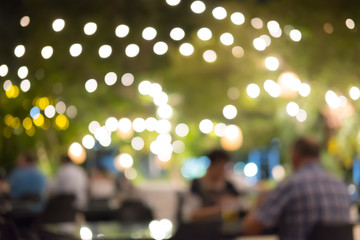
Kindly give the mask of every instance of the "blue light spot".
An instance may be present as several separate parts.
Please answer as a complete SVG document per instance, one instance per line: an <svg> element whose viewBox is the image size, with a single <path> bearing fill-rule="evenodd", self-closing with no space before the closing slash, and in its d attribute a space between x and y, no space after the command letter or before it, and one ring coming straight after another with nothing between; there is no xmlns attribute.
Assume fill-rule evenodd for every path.
<svg viewBox="0 0 360 240"><path fill-rule="evenodd" d="M39 117L40 113L40 109L37 107L33 107L30 111L30 115L33 119L37 119Z"/></svg>

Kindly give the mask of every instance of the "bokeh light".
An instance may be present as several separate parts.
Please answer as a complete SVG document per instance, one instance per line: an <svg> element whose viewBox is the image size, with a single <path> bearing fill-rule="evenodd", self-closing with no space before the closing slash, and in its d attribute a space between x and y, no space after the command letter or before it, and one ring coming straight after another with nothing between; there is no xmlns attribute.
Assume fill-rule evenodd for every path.
<svg viewBox="0 0 360 240"><path fill-rule="evenodd" d="M227 10L226 12L225 8L221 7L217 7L213 9L212 14L214 18L218 20L222 20L226 18L227 16Z"/></svg>
<svg viewBox="0 0 360 240"><path fill-rule="evenodd" d="M298 104L294 102L291 102L287 104L286 109L287 112L289 116L294 117L298 114L300 109Z"/></svg>
<svg viewBox="0 0 360 240"><path fill-rule="evenodd" d="M23 79L25 80L21 81L20 88L23 92L27 92L29 91L31 87L31 82L27 79Z"/></svg>
<svg viewBox="0 0 360 240"><path fill-rule="evenodd" d="M8 73L8 66L4 64L3 63L0 67L0 76L3 77L7 75Z"/></svg>
<svg viewBox="0 0 360 240"><path fill-rule="evenodd" d="M26 78L28 75L28 68L25 66L23 66L19 68L17 73L19 78L22 79Z"/></svg>
<svg viewBox="0 0 360 240"><path fill-rule="evenodd" d="M258 174L258 168L256 164L254 163L249 163L247 164L246 164L244 168L244 172L245 176L249 177L253 177L256 176L257 172Z"/></svg>
<svg viewBox="0 0 360 240"><path fill-rule="evenodd" d="M55 116L56 112L55 107L51 105L50 105L46 107L44 111L44 113L46 117L51 119L52 118Z"/></svg>
<svg viewBox="0 0 360 240"><path fill-rule="evenodd" d="M200 131L205 134L210 134L208 133L212 132L214 126L212 121L208 119L205 119L200 122L199 127Z"/></svg>
<svg viewBox="0 0 360 240"><path fill-rule="evenodd" d="M133 74L129 73L126 73L122 76L121 81L124 86L131 86L133 84L134 80L135 79Z"/></svg>
<svg viewBox="0 0 360 240"><path fill-rule="evenodd" d="M70 54L72 57L76 57L80 55L82 52L82 45L78 43L75 43L74 45L73 43L69 49Z"/></svg>
<svg viewBox="0 0 360 240"><path fill-rule="evenodd" d="M205 61L211 63L216 61L217 57L217 55L215 51L211 50L207 50L203 53L203 57Z"/></svg>
<svg viewBox="0 0 360 240"><path fill-rule="evenodd" d="M142 36L144 39L149 41L154 39L156 37L157 33L156 29L155 29L152 27L148 27L144 29L142 33Z"/></svg>
<svg viewBox="0 0 360 240"><path fill-rule="evenodd" d="M95 140L93 136L89 135L85 135L82 140L82 143L85 148L89 149L93 149L95 145Z"/></svg>
<svg viewBox="0 0 360 240"><path fill-rule="evenodd" d="M123 24L122 25L118 25L115 30L115 33L117 37L122 38L126 37L129 33L130 30L128 26Z"/></svg>
<svg viewBox="0 0 360 240"><path fill-rule="evenodd" d="M207 41L211 39L212 37L212 33L210 29L203 27L205 28L200 28L197 33L197 35L199 38L200 39L204 41Z"/></svg>
<svg viewBox="0 0 360 240"><path fill-rule="evenodd" d="M132 139L131 144L131 145L133 149L138 151L143 149L145 144L143 139L140 137L136 137Z"/></svg>
<svg viewBox="0 0 360 240"><path fill-rule="evenodd" d="M146 128L145 121L143 118L137 118L133 121L132 125L135 132L141 132L145 131Z"/></svg>
<svg viewBox="0 0 360 240"><path fill-rule="evenodd" d="M178 41L182 40L185 36L185 33L183 29L178 27L174 28L173 28L170 33L170 36L173 40Z"/></svg>
<svg viewBox="0 0 360 240"><path fill-rule="evenodd" d="M53 48L50 46L47 46L43 47L43 48L41 52L42 57L45 59L49 59L53 54Z"/></svg>
<svg viewBox="0 0 360 240"><path fill-rule="evenodd" d="M243 14L239 12L236 12L232 14L231 17L231 21L236 25L241 25L245 22L245 18Z"/></svg>
<svg viewBox="0 0 360 240"><path fill-rule="evenodd" d="M184 123L181 123L177 125L175 129L176 134L180 137L184 137L188 135L189 131L189 127Z"/></svg>
<svg viewBox="0 0 360 240"><path fill-rule="evenodd" d="M194 1L191 5L190 7L193 12L197 14L199 14L203 13L206 9L206 4L205 6L204 2L200 1Z"/></svg>
<svg viewBox="0 0 360 240"><path fill-rule="evenodd" d="M73 162L77 164L82 164L86 159L86 153L84 149L79 143L75 142L71 144L68 150L68 155Z"/></svg>
<svg viewBox="0 0 360 240"><path fill-rule="evenodd" d="M301 109L300 109L297 114L296 117L296 119L300 122L304 122L307 118L307 112L305 110Z"/></svg>
<svg viewBox="0 0 360 240"><path fill-rule="evenodd" d="M270 56L272 57L267 57L265 60L265 66L268 70L272 71L276 71L279 67L280 64L278 59L275 57L274 57Z"/></svg>
<svg viewBox="0 0 360 240"><path fill-rule="evenodd" d="M353 29L355 28L355 23L352 19L348 18L349 19L346 19L345 23L348 28L352 30Z"/></svg>
<svg viewBox="0 0 360 240"><path fill-rule="evenodd" d="M263 28L263 21L259 18L253 18L252 20L251 18L251 23L252 27L256 29L260 29Z"/></svg>
<svg viewBox="0 0 360 240"><path fill-rule="evenodd" d="M63 30L65 26L65 21L62 19L57 19L53 21L52 27L55 32L59 32Z"/></svg>
<svg viewBox="0 0 360 240"><path fill-rule="evenodd" d="M171 6L175 6L179 4L181 1L182 0L166 0L166 3Z"/></svg>
<svg viewBox="0 0 360 240"><path fill-rule="evenodd" d="M253 41L253 45L255 49L259 51L263 51L265 50L267 45L265 40L261 38L255 38Z"/></svg>
<svg viewBox="0 0 360 240"><path fill-rule="evenodd" d="M223 45L228 46L232 45L234 42L234 38L232 34L230 33L224 33L220 36L220 40Z"/></svg>
<svg viewBox="0 0 360 240"><path fill-rule="evenodd" d="M131 155L126 153L123 153L119 155L115 158L115 166L116 166L118 170L123 170L129 168L133 166L133 159Z"/></svg>
<svg viewBox="0 0 360 240"><path fill-rule="evenodd" d="M93 22L88 22L90 23L86 23L84 27L84 33L87 35L92 35L96 32L97 28L97 24Z"/></svg>
<svg viewBox="0 0 360 240"><path fill-rule="evenodd" d="M87 80L85 84L85 88L87 92L92 93L97 90L98 85L97 81L94 79L91 79Z"/></svg>
<svg viewBox="0 0 360 240"><path fill-rule="evenodd" d="M117 81L117 77L116 73L112 72L109 72L105 75L104 80L106 84L106 85L110 86L114 85Z"/></svg>
<svg viewBox="0 0 360 240"><path fill-rule="evenodd" d="M351 87L351 89L349 91L349 95L352 100L358 100L360 97L360 89L357 87Z"/></svg>
<svg viewBox="0 0 360 240"><path fill-rule="evenodd" d="M183 43L179 48L180 53L184 56L188 56L192 55L194 51L194 47L189 43Z"/></svg>
<svg viewBox="0 0 360 240"><path fill-rule="evenodd" d="M302 36L301 32L299 30L295 29L294 29L290 31L290 38L295 42L299 42L301 40Z"/></svg>
<svg viewBox="0 0 360 240"><path fill-rule="evenodd" d="M23 16L20 21L21 28L22 27L27 27L30 23L30 17L28 16Z"/></svg>
<svg viewBox="0 0 360 240"><path fill-rule="evenodd" d="M15 56L19 58L23 56L25 53L25 49L24 45L19 45L15 47L14 52Z"/></svg>
<svg viewBox="0 0 360 240"><path fill-rule="evenodd" d="M216 136L221 137L225 136L226 128L227 128L226 124L223 123L219 123L215 125L214 132Z"/></svg>
<svg viewBox="0 0 360 240"><path fill-rule="evenodd" d="M98 53L101 58L108 58L112 53L112 47L109 45L103 45L99 48Z"/></svg>
<svg viewBox="0 0 360 240"><path fill-rule="evenodd" d="M236 46L232 48L232 53L234 57L239 58L240 58L244 56L244 50L243 48L239 46Z"/></svg>
<svg viewBox="0 0 360 240"><path fill-rule="evenodd" d="M229 151L233 151L237 150L242 146L243 142L243 135L241 130L238 126L231 124L226 127L225 130L224 134L221 139L221 145L225 150Z"/></svg>
<svg viewBox="0 0 360 240"><path fill-rule="evenodd" d="M223 109L223 114L225 118L230 120L235 118L237 114L237 110L235 106L231 105L226 105Z"/></svg>
<svg viewBox="0 0 360 240"><path fill-rule="evenodd" d="M248 96L252 98L257 98L260 94L260 89L258 85L253 83L251 85L250 83L247 87L246 91Z"/></svg>
<svg viewBox="0 0 360 240"><path fill-rule="evenodd" d="M132 58L135 57L139 54L140 50L139 46L135 44L130 44L126 47L125 52L125 53L128 57Z"/></svg>
<svg viewBox="0 0 360 240"><path fill-rule="evenodd" d="M165 42L159 41L161 42L158 42L154 45L153 50L155 54L160 55L164 55L168 50L168 46Z"/></svg>

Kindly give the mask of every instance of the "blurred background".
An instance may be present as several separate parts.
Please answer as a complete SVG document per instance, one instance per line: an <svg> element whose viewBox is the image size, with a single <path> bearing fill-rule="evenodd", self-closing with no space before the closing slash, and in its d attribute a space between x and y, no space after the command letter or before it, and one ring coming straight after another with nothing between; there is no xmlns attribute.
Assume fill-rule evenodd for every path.
<svg viewBox="0 0 360 240"><path fill-rule="evenodd" d="M357 191L360 180L359 73L359 4L355 1L218 0L196 1L185 0L75 1L14 0L0 3L0 74L2 87L0 95L0 164L4 172L10 173L15 166L18 154L26 150L35 151L39 167L50 183L60 168L60 157L67 154L73 162L81 166L89 176L116 179L128 189L138 188L148 203L156 210L157 218L176 219L175 214L163 209L165 204L172 204L176 196L164 193L187 190L189 180L204 176L210 160L204 156L210 149L223 148L231 153L231 161L227 166L228 175L240 190L249 189L263 179L271 185L284 179L290 172L289 149L292 140L300 135L313 135L321 144L323 165L333 173L346 180L353 199L357 199ZM159 202L160 192L164 195Z"/></svg>

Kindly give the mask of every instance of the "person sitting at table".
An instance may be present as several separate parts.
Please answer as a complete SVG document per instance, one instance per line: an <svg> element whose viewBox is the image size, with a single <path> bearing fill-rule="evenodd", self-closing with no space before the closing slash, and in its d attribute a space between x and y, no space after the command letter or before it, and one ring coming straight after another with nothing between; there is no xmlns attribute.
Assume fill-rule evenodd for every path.
<svg viewBox="0 0 360 240"><path fill-rule="evenodd" d="M55 196L63 194L73 194L75 197L75 207L78 209L85 209L87 204L88 184L88 178L85 171L79 166L73 163L68 156L61 156L61 165L55 178L50 190L50 193Z"/></svg>
<svg viewBox="0 0 360 240"><path fill-rule="evenodd" d="M191 203L188 203L188 207L184 207L192 210L185 210L189 213L185 213L187 220L193 221L206 220L211 220L220 219L221 209L222 204L226 202L235 202L239 194L231 182L227 181L225 167L230 159L230 157L228 153L222 150L213 150L208 156L210 164L204 177L192 181L190 191L193 196Z"/></svg>
<svg viewBox="0 0 360 240"><path fill-rule="evenodd" d="M10 195L12 199L17 200L29 201L35 203L30 205L30 210L36 212L42 211L44 205L45 195L46 180L44 174L38 170L37 165L37 161L33 154L29 152L19 154L17 161L17 166L10 176Z"/></svg>
<svg viewBox="0 0 360 240"><path fill-rule="evenodd" d="M307 137L303 137L298 139L293 143L291 155L292 165L294 173L290 178L284 181L275 189L258 200L258 204L245 218L243 227L246 234L251 235L261 234L263 230L276 227L281 240L304 240L311 232L313 227L317 224L346 224L350 222L349 210L350 208L350 197L345 184L337 180L325 171L320 163L319 157L320 149L318 143L312 139Z"/></svg>

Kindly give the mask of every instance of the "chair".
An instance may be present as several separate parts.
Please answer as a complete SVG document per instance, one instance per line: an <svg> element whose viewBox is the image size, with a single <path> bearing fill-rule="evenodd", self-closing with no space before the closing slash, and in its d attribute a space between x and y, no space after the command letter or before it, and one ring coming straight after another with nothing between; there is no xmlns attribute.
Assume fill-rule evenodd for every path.
<svg viewBox="0 0 360 240"><path fill-rule="evenodd" d="M147 223L154 219L153 218L153 214L151 209L143 203L141 201L131 200L126 200L128 201L124 201L121 207L118 212L118 221L119 221L124 224Z"/></svg>
<svg viewBox="0 0 360 240"><path fill-rule="evenodd" d="M62 223L69 222L74 222L75 220L77 211L74 207L75 196L72 194L62 194L53 197L49 199L44 211L41 216L41 223L46 224Z"/></svg>
<svg viewBox="0 0 360 240"><path fill-rule="evenodd" d="M353 240L353 225L351 224L335 225L328 225L320 224L315 226L309 235L310 236L306 239L309 240L319 240L323 239L330 240Z"/></svg>

